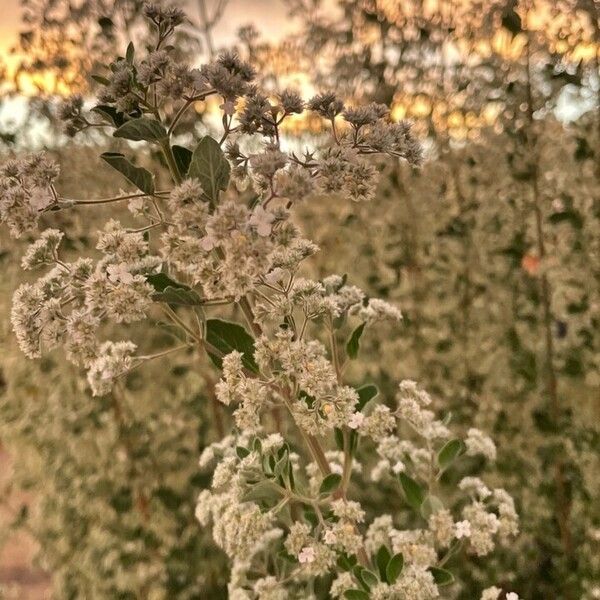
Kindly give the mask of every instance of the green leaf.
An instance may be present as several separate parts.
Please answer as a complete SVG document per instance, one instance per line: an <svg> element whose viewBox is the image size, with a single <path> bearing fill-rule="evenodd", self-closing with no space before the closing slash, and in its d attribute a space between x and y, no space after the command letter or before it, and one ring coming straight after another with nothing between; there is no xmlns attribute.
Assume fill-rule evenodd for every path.
<svg viewBox="0 0 600 600"><path fill-rule="evenodd" d="M251 501L270 500L275 500L280 496L282 491L281 488L271 481L265 480L252 486L248 492L243 497L243 501L247 502Z"/></svg>
<svg viewBox="0 0 600 600"><path fill-rule="evenodd" d="M152 299L157 302L163 302L169 304L193 306L197 306L202 304L202 300L198 293L188 286L172 279L164 273L157 273L146 276L146 280L153 286L156 291L152 295Z"/></svg>
<svg viewBox="0 0 600 600"><path fill-rule="evenodd" d="M106 78L102 76L95 74L91 74L91 78L98 83L104 86L106 86L110 85L110 81Z"/></svg>
<svg viewBox="0 0 600 600"><path fill-rule="evenodd" d="M386 581L386 569L391 557L389 549L383 544L379 549L376 555L376 562L380 576L382 581Z"/></svg>
<svg viewBox="0 0 600 600"><path fill-rule="evenodd" d="M245 368L256 373L259 371L258 366L254 358L254 340L244 327L238 324L218 319L209 319L206 323L206 340L224 355L236 350L242 353L242 362ZM209 352L209 356L213 362L218 368L222 368L222 357L217 356Z"/></svg>
<svg viewBox="0 0 600 600"><path fill-rule="evenodd" d="M129 42L128 46L127 46L125 59L129 64L133 64L134 57L135 51L133 42Z"/></svg>
<svg viewBox="0 0 600 600"><path fill-rule="evenodd" d="M350 359L355 359L357 358L360 345L360 339L367 323L363 322L353 331L347 343L346 348L347 354Z"/></svg>
<svg viewBox="0 0 600 600"><path fill-rule="evenodd" d="M377 396L379 391L376 385L372 384L367 384L362 386L356 390L359 396L359 400L356 406L356 411L361 411L370 400Z"/></svg>
<svg viewBox="0 0 600 600"><path fill-rule="evenodd" d="M423 502L425 497L424 491L416 481L404 473L400 472L399 476L400 482L409 505L416 510L418 510Z"/></svg>
<svg viewBox="0 0 600 600"><path fill-rule="evenodd" d="M361 577L363 581L367 586L367 587L371 588L379 583L379 579L377 578L376 574L369 570L370 569L363 568L361 572Z"/></svg>
<svg viewBox="0 0 600 600"><path fill-rule="evenodd" d="M114 107L107 105L97 105L90 110L97 113L102 116L105 121L107 121L113 125L118 128L125 123L125 119L123 113L117 111Z"/></svg>
<svg viewBox="0 0 600 600"><path fill-rule="evenodd" d="M386 577L386 581L390 584L394 583L400 575L403 569L404 563L404 558L402 553L396 553L390 560L387 565L385 573Z"/></svg>
<svg viewBox="0 0 600 600"><path fill-rule="evenodd" d="M441 449L438 454L437 458L440 469L444 470L450 466L466 449L463 441L459 439L451 439Z"/></svg>
<svg viewBox="0 0 600 600"><path fill-rule="evenodd" d="M101 158L111 166L122 174L133 184L139 189L149 195L154 194L154 183L152 174L146 168L134 166L122 153L108 152L101 154Z"/></svg>
<svg viewBox="0 0 600 600"><path fill-rule="evenodd" d="M176 164L177 164L178 170L182 175L186 175L189 169L192 157L192 151L185 147L177 145L173 145L172 149Z"/></svg>
<svg viewBox="0 0 600 600"><path fill-rule="evenodd" d="M431 567L427 570L429 570L433 576L434 580L437 585L441 587L449 585L454 582L454 577L452 573L444 569L436 567Z"/></svg>
<svg viewBox="0 0 600 600"><path fill-rule="evenodd" d="M251 453L248 449L241 446L237 446L236 449L236 453L238 457L238 458L242 459L246 457Z"/></svg>
<svg viewBox="0 0 600 600"><path fill-rule="evenodd" d="M355 589L350 589L345 591L344 596L347 600L369 600L369 594L363 590Z"/></svg>
<svg viewBox="0 0 600 600"><path fill-rule="evenodd" d="M331 473L325 477L322 482L319 491L320 494L326 495L330 494L338 488L340 484L342 479L341 475L335 473Z"/></svg>
<svg viewBox="0 0 600 600"><path fill-rule="evenodd" d="M188 177L198 179L202 186L207 200L213 203L217 203L220 191L226 191L229 182L230 172L230 165L226 158L218 142L209 136L205 136L200 140L193 153L188 171Z"/></svg>
<svg viewBox="0 0 600 600"><path fill-rule="evenodd" d="M167 133L164 127L159 121L145 117L141 117L127 121L116 130L113 134L114 137L127 139L133 141L147 141L159 143L163 142L168 138Z"/></svg>

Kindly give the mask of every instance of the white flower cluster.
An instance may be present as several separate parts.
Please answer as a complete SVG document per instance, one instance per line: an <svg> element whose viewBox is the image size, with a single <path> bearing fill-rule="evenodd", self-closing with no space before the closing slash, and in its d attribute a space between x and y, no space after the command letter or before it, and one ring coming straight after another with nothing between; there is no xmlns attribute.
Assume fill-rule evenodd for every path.
<svg viewBox="0 0 600 600"><path fill-rule="evenodd" d="M58 250L63 234L53 229L46 230L27 250L23 258L23 265L32 268L42 265L54 265L49 272L33 283L23 284L14 293L11 318L16 337L23 352L31 358L39 357L43 348L50 349L64 344L67 357L72 363L89 368L88 380L94 394L101 395L109 392L115 379L126 372L132 365L131 355L136 346L129 342L101 344L98 338L98 328L101 321L111 320L117 323L130 323L144 318L150 306L153 290L142 273L149 273L157 266L156 259L149 255L147 244L140 233L128 233L115 221L110 221L100 235L97 247L105 256L95 264L92 259L80 258L70 264L59 259Z"/></svg>
<svg viewBox="0 0 600 600"><path fill-rule="evenodd" d="M43 154L36 154L16 160L10 160L0 167L0 223L6 224L12 236L19 237L37 226L40 213L54 203L53 190L53 185L59 174L59 166Z"/></svg>

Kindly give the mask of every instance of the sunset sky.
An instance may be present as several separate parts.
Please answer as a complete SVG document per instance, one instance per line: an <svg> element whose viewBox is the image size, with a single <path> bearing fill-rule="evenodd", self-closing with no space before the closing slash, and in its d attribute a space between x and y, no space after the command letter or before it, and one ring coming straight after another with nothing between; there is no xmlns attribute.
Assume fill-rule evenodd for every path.
<svg viewBox="0 0 600 600"><path fill-rule="evenodd" d="M287 15L287 10L282 0L230 0L224 16L218 27L219 34L226 39L231 39L240 26L252 22L258 30L272 39L281 37L293 29L293 24ZM5 54L15 42L20 28L20 17L21 13L20 0L0 0L0 7L2 11L0 22L0 55ZM188 11L191 16L197 16L197 5L196 0L187 0L189 7Z"/></svg>

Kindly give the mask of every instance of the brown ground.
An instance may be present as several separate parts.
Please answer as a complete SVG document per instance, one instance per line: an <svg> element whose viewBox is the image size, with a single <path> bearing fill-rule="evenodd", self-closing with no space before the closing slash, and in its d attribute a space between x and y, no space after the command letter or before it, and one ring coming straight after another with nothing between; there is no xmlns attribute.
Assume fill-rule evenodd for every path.
<svg viewBox="0 0 600 600"><path fill-rule="evenodd" d="M36 549L35 541L26 533L21 531L11 534L0 546L0 600L49 600L51 596L50 576L32 564ZM31 504L31 498L21 491L14 491L9 494L7 502L0 504L0 533L6 524L10 523L23 504ZM10 458L0 444L0 489L4 489L10 480L11 474Z"/></svg>

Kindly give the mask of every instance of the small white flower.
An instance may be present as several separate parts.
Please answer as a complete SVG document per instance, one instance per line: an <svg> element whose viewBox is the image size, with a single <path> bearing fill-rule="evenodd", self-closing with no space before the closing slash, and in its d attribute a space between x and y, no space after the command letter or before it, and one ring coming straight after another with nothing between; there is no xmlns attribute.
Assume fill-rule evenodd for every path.
<svg viewBox="0 0 600 600"><path fill-rule="evenodd" d="M506 600L519 600L519 596L515 593L514 592L510 592L506 594Z"/></svg>
<svg viewBox="0 0 600 600"><path fill-rule="evenodd" d="M330 529L324 533L323 539L325 543L329 545L333 545L337 543L337 537L334 531Z"/></svg>
<svg viewBox="0 0 600 600"><path fill-rule="evenodd" d="M267 211L261 206L259 204L254 210L249 220L249 224L255 227L259 236L263 237L267 237L270 235L272 228L272 224L276 217L271 213Z"/></svg>
<svg viewBox="0 0 600 600"><path fill-rule="evenodd" d="M365 417L363 413L359 412L355 412L350 418L348 422L348 427L352 429L358 429L363 423L365 419Z"/></svg>
<svg viewBox="0 0 600 600"><path fill-rule="evenodd" d="M398 474L405 471L405 466L403 462L401 461L397 461L392 467L392 471L396 474Z"/></svg>
<svg viewBox="0 0 600 600"><path fill-rule="evenodd" d="M315 551L313 547L308 546L303 548L298 555L298 559L301 564L306 564L314 562L315 558Z"/></svg>
<svg viewBox="0 0 600 600"><path fill-rule="evenodd" d="M111 282L116 283L120 282L126 284L130 284L134 282L134 277L127 269L127 265L124 263L120 263L107 266L107 274L108 278Z"/></svg>
<svg viewBox="0 0 600 600"><path fill-rule="evenodd" d="M135 216L141 216L143 212L144 206L144 197L139 197L130 200L128 204L128 210Z"/></svg>
<svg viewBox="0 0 600 600"><path fill-rule="evenodd" d="M456 539L466 538L470 537L471 533L471 526L469 520L463 520L455 524L455 535Z"/></svg>

